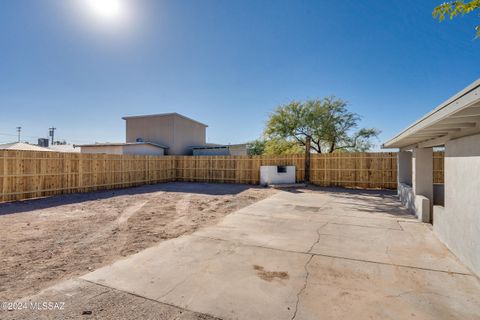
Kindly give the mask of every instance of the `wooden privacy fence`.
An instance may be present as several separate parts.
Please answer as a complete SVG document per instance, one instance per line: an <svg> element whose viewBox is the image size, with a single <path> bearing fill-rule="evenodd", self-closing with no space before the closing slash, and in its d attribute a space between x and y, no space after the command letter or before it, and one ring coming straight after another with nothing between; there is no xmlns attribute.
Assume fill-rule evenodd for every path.
<svg viewBox="0 0 480 320"><path fill-rule="evenodd" d="M1 193L0 202L34 198L67 193L91 191L105 189L121 188L153 183L175 181L174 157L164 157L121 155L90 154L46 152L26 151L0 151L0 183Z"/></svg>
<svg viewBox="0 0 480 320"><path fill-rule="evenodd" d="M304 176L304 166L305 164L303 155L283 155L279 156L188 156L176 157L176 181L203 182L238 183L255 184L259 184L260 180L260 167L266 165L292 165L296 166L296 181L302 181Z"/></svg>
<svg viewBox="0 0 480 320"><path fill-rule="evenodd" d="M0 202L42 197L60 194L129 187L163 182L180 181L259 184L260 178L259 173L261 165L296 165L296 181L304 181L304 155L260 156L148 156L91 154L23 151L0 151ZM366 188L381 188L392 189L396 188L396 153L354 153L312 154L310 166L310 182L315 185ZM438 183L443 182L443 154L436 153L434 160L434 182Z"/></svg>
<svg viewBox="0 0 480 320"><path fill-rule="evenodd" d="M317 185L368 188L396 188L396 153L340 153L336 154L312 154L310 166L310 182ZM282 156L200 156L176 157L176 175L177 181L241 183L258 184L260 180L259 173L261 165L296 165L296 177L297 183L304 180L305 159L303 155L284 155Z"/></svg>

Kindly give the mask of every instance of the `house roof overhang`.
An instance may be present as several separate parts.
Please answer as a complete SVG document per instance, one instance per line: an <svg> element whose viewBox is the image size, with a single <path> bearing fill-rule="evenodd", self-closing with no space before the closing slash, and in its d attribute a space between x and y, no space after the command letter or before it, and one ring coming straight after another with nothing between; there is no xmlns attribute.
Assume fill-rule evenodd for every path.
<svg viewBox="0 0 480 320"><path fill-rule="evenodd" d="M381 148L398 148L402 150L407 150L415 148L421 148L442 146L449 140L480 133L480 78L461 91L441 104L429 113L415 122L403 131L390 140L383 144Z"/></svg>

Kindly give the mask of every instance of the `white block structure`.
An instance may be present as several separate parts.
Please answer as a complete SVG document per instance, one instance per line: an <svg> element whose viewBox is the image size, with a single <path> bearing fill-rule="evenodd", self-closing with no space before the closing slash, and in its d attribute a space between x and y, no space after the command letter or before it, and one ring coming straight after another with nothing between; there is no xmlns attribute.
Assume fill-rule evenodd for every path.
<svg viewBox="0 0 480 320"><path fill-rule="evenodd" d="M289 184L294 184L296 181L296 174L295 170L296 170L295 166L260 166L260 184L263 185Z"/></svg>

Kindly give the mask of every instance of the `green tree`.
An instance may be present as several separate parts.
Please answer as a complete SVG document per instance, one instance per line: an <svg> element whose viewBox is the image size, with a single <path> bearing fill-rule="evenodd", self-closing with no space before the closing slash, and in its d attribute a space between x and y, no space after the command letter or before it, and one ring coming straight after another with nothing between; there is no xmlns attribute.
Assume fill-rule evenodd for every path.
<svg viewBox="0 0 480 320"><path fill-rule="evenodd" d="M445 2L435 8L432 13L433 17L437 19L441 22L447 17L452 19L460 15L465 15L480 9L480 0L472 0L468 1L459 0L455 1L451 1ZM480 37L480 24L475 27L476 31L476 38Z"/></svg>
<svg viewBox="0 0 480 320"><path fill-rule="evenodd" d="M248 155L261 155L264 153L266 142L264 139L256 139L258 140L251 141L251 142L247 144L247 151Z"/></svg>
<svg viewBox="0 0 480 320"><path fill-rule="evenodd" d="M247 152L250 155L259 155L266 154L270 155L293 154L298 154L304 152L304 148L296 142L283 139L258 139L248 143Z"/></svg>
<svg viewBox="0 0 480 320"><path fill-rule="evenodd" d="M270 155L280 155L295 154L299 154L303 153L305 149L301 145L296 142L283 139L272 139L270 140L266 140L264 152L263 154Z"/></svg>
<svg viewBox="0 0 480 320"><path fill-rule="evenodd" d="M355 132L354 131L358 126L360 116L352 112L348 111L346 102L340 99L333 97L328 97L323 99L311 100L304 102L294 101L286 105L280 106L272 113L266 127L265 132L266 136L273 140L283 140L294 142L298 145L305 146L308 137L311 141L311 148L318 153L324 153L344 150L347 151L365 151L372 147L371 139L375 137L379 134L379 130L372 128L363 128Z"/></svg>

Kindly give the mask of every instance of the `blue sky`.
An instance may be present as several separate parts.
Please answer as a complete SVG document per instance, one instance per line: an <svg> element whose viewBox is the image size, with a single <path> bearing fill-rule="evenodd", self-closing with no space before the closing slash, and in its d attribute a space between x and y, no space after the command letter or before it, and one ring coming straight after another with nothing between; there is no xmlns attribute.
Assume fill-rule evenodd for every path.
<svg viewBox="0 0 480 320"><path fill-rule="evenodd" d="M291 101L335 95L349 101L351 110L363 116L361 126L375 127L383 131L379 140L384 141L461 89L480 77L480 40L473 41L474 27L480 20L474 15L440 24L431 17L432 8L442 1L394 0L299 1L247 0L190 0L128 0L128 21L108 24L84 10L82 0L3 0L0 6L0 143L15 140L15 126L23 126L24 141L47 135L49 126L57 127L57 137L74 143L124 141L124 122L121 117L127 115L178 112L208 124L207 140L218 143L240 143L259 137L270 112L278 105Z"/></svg>

